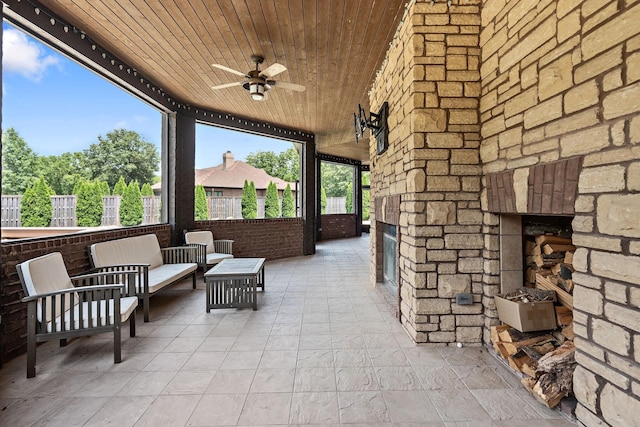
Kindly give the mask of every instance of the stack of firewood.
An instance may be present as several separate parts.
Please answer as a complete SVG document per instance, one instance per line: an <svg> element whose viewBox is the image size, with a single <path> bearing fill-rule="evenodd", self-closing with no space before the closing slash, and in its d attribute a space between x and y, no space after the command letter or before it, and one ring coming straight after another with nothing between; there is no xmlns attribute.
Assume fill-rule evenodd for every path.
<svg viewBox="0 0 640 427"><path fill-rule="evenodd" d="M542 289L555 291L560 304L572 310L573 306L573 283L572 276L574 271L573 264L573 256L576 248L572 243L571 238L546 234L525 240L525 252L527 269L526 274L525 285Z"/></svg>
<svg viewBox="0 0 640 427"><path fill-rule="evenodd" d="M525 243L525 252L527 269L526 280L530 286L535 286L536 280L536 275L541 275L549 278L553 283L569 293L573 290L572 274L574 270L573 267L573 256L576 248L572 243L571 238L552 235L539 235L534 239L528 238Z"/></svg>
<svg viewBox="0 0 640 427"><path fill-rule="evenodd" d="M506 360L513 369L523 374L522 383L535 397L549 407L554 408L560 402L562 398L572 393L572 377L576 364L574 358L574 351L571 310L562 306L556 306L556 316L559 327L553 331L547 331L523 333L505 324L491 327L491 338L495 351Z"/></svg>

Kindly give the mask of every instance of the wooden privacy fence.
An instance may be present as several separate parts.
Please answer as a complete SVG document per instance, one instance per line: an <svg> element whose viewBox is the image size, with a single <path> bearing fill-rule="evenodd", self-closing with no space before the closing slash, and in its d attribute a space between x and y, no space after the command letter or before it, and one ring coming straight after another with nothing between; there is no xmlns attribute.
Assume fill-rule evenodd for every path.
<svg viewBox="0 0 640 427"><path fill-rule="evenodd" d="M111 226L109 225L120 226L119 212L120 206L121 196L103 196L103 213L101 223L102 226Z"/></svg>
<svg viewBox="0 0 640 427"><path fill-rule="evenodd" d="M52 216L51 227L74 227L77 225L75 211L76 213L76 208L77 196L51 196L52 206Z"/></svg>
<svg viewBox="0 0 640 427"><path fill-rule="evenodd" d="M327 203L325 211L325 214L340 214L347 213L346 208L346 197L327 197Z"/></svg>
<svg viewBox="0 0 640 427"><path fill-rule="evenodd" d="M72 227L77 226L76 213L77 196L70 195L63 195L59 196L51 196L53 209L51 227ZM208 197L209 219L242 219L241 197ZM20 227L20 206L22 195L2 195L1 222L0 227ZM121 201L121 196L103 196L103 212L101 222L101 226L120 226L119 212ZM160 217L161 200L160 196L142 196L143 216L142 225L157 224L161 222ZM347 199L336 197L327 197L326 214L346 213L345 203ZM265 208L264 198L259 196L257 218L264 218ZM279 202L281 207L282 200L280 198Z"/></svg>
<svg viewBox="0 0 640 427"><path fill-rule="evenodd" d="M229 197L211 196L208 197L209 215L210 219L242 219L242 197ZM258 197L257 202L257 218L264 218L265 207L264 209L264 197Z"/></svg>
<svg viewBox="0 0 640 427"><path fill-rule="evenodd" d="M60 196L51 196L52 204L52 216L51 227L73 227L77 225L76 216L76 206L77 198L73 195L62 195ZM22 196L18 195L11 195L7 196L3 195L1 205L1 227L21 227L20 214L20 205ZM121 196L105 196L103 199L103 213L101 223L104 226L113 225L120 226L119 212ZM160 196L142 196L143 208L143 214L142 225L147 225L160 223Z"/></svg>
<svg viewBox="0 0 640 427"><path fill-rule="evenodd" d="M5 227L19 227L21 223L20 222L20 204L22 196L18 195L12 196L2 196L1 201L1 221L0 226Z"/></svg>

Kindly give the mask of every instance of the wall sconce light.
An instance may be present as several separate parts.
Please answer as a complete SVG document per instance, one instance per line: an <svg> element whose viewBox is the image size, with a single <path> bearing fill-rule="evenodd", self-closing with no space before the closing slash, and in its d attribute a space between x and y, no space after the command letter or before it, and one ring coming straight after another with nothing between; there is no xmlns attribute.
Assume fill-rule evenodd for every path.
<svg viewBox="0 0 640 427"><path fill-rule="evenodd" d="M387 124L388 112L388 103L384 101L378 113L370 113L368 120L365 111L359 103L358 108L358 114L354 113L354 124L356 140L356 144L358 143L358 139L363 137L364 132L367 128L371 129L372 134L376 140L376 150L377 154L382 154L388 147L388 128Z"/></svg>

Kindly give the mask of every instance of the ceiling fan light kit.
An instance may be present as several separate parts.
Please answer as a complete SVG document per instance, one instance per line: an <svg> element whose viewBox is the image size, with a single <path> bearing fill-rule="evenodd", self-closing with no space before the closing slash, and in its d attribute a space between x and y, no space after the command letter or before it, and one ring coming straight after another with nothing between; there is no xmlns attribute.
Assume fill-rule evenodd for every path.
<svg viewBox="0 0 640 427"><path fill-rule="evenodd" d="M251 99L259 101L265 99L266 92L273 87L278 86L287 89L302 92L306 89L304 86L288 82L270 80L271 77L286 71L286 67L280 64L274 63L261 72L259 66L264 60L263 56L252 55L251 60L255 65L255 69L250 71L246 74L241 72L219 64L211 64L215 67L228 72L245 77L247 80L243 82L238 82L219 85L211 88L215 90L236 86L241 86L250 93Z"/></svg>

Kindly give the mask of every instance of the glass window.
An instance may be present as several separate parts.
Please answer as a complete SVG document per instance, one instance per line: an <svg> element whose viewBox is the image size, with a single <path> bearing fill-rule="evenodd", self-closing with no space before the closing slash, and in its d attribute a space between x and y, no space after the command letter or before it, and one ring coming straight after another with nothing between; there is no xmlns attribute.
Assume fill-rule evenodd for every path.
<svg viewBox="0 0 640 427"><path fill-rule="evenodd" d="M301 144L222 128L199 122L196 127L195 185L200 185L209 190L207 201L207 215L209 219L237 219L295 217L300 216L300 162Z"/></svg>
<svg viewBox="0 0 640 427"><path fill-rule="evenodd" d="M354 185L355 170L354 166L322 161L321 164L321 200L322 214L332 214L355 213L354 205L355 195Z"/></svg>
<svg viewBox="0 0 640 427"><path fill-rule="evenodd" d="M160 202L156 186L160 182L161 163L162 113L149 105L8 23L3 22L3 54L2 215L2 237L25 238L23 227L43 227L47 235L70 232L69 227L128 226L159 222ZM36 237L31 228L29 236Z"/></svg>

